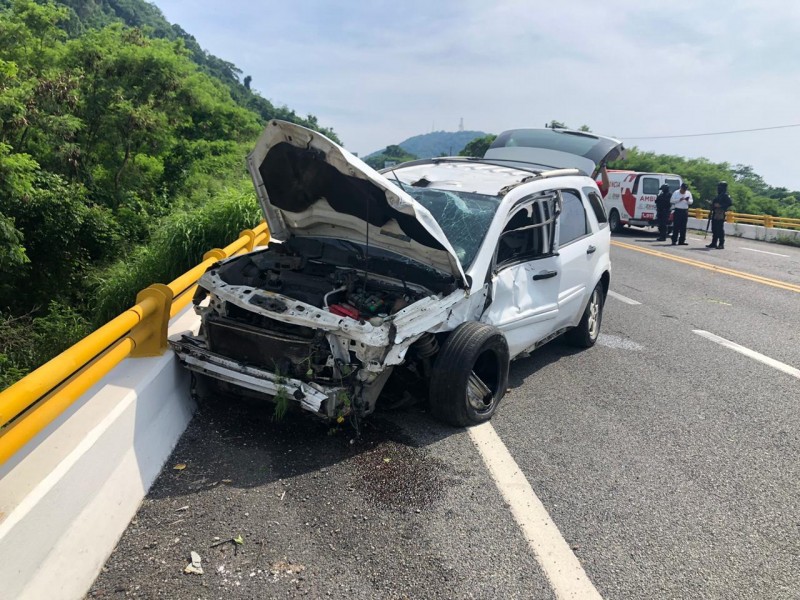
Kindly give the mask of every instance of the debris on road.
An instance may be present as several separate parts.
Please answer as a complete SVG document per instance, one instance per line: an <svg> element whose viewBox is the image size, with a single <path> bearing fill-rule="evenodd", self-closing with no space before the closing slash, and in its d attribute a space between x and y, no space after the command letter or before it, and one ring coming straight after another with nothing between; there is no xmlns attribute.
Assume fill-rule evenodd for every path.
<svg viewBox="0 0 800 600"><path fill-rule="evenodd" d="M192 550L190 554L191 558L191 563L186 566L183 573L192 574L196 574L201 575L204 573L201 564L201 558L199 554Z"/></svg>
<svg viewBox="0 0 800 600"><path fill-rule="evenodd" d="M181 471L185 469L187 466L187 465L183 463L178 463L180 464L176 464L173 468L173 470Z"/></svg>

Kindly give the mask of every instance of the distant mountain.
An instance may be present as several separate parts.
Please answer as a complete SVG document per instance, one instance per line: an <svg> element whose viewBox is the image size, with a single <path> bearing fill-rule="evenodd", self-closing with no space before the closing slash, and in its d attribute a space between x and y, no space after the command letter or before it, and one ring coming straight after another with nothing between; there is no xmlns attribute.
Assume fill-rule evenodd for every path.
<svg viewBox="0 0 800 600"><path fill-rule="evenodd" d="M411 137L398 144L406 152L419 158L431 158L443 155L451 156L456 155L473 139L487 135L484 131L462 131L452 132L438 131ZM384 148L370 154L366 158L384 153Z"/></svg>

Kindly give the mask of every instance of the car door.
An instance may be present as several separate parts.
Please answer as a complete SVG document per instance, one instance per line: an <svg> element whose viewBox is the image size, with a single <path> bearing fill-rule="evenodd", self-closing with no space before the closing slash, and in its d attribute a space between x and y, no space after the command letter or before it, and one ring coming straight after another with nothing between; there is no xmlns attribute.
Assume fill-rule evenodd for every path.
<svg viewBox="0 0 800 600"><path fill-rule="evenodd" d="M496 249L491 284L491 301L481 320L499 328L506 337L512 357L532 347L558 328L560 278L559 259L554 252L555 219L557 211L557 195L551 192L527 199L510 212Z"/></svg>
<svg viewBox="0 0 800 600"><path fill-rule="evenodd" d="M557 219L557 244L560 276L558 297L559 315L559 327L576 326L580 319L593 283L592 279L596 269L598 248L593 237L594 224L589 219L583 197L578 190L565 189L560 191L561 209Z"/></svg>

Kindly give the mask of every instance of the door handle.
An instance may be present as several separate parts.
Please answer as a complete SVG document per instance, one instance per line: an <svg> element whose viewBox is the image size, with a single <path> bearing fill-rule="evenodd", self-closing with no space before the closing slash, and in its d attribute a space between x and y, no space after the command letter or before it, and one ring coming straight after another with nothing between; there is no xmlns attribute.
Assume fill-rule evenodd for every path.
<svg viewBox="0 0 800 600"><path fill-rule="evenodd" d="M587 254L591 254L595 252L596 251L596 247L593 245L589 245L587 249Z"/></svg>
<svg viewBox="0 0 800 600"><path fill-rule="evenodd" d="M533 275L533 279L534 281L546 279L554 277L557 275L557 271L544 271L537 274Z"/></svg>

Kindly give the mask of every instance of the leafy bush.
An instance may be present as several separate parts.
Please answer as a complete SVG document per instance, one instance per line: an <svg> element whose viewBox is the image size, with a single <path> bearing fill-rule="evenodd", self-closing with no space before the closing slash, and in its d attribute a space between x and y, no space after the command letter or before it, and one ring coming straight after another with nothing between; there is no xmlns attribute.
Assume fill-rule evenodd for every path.
<svg viewBox="0 0 800 600"><path fill-rule="evenodd" d="M54 301L49 304L46 314L40 317L33 317L29 315L16 316L0 313L0 346L3 350L0 354L0 389L4 389L29 372L65 350L87 335L92 330L86 319L69 306Z"/></svg>
<svg viewBox="0 0 800 600"><path fill-rule="evenodd" d="M238 237L240 231L252 227L261 220L262 216L249 181L243 179L235 188L223 190L200 208L193 211L183 211L175 213L164 219L154 231L148 245L137 248L129 256L97 274L95 280L93 320L96 326L104 323L132 305L138 292L153 283L167 283L200 262L204 253L215 247L223 247Z"/></svg>

